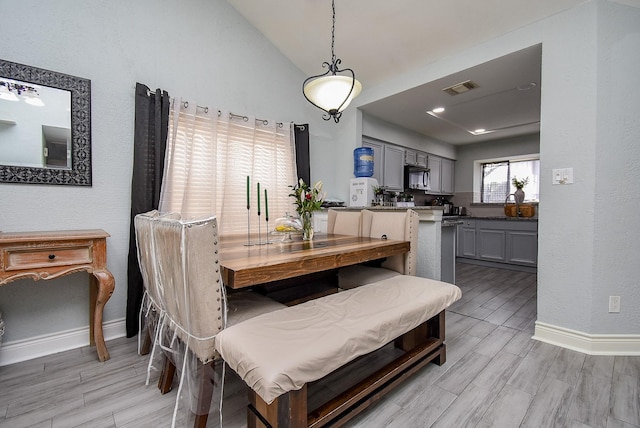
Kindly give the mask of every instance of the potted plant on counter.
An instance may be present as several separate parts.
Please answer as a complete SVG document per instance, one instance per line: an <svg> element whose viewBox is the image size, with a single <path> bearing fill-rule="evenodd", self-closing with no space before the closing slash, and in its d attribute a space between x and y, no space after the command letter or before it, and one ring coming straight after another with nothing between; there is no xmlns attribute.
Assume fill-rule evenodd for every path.
<svg viewBox="0 0 640 428"><path fill-rule="evenodd" d="M520 180L519 181L515 175L512 179L512 183L515 188L516 186L516 190L514 193L514 197L517 203L522 204L524 201L525 195L525 191L524 193L523 188L528 184L529 178L530 177L525 177L524 179Z"/></svg>

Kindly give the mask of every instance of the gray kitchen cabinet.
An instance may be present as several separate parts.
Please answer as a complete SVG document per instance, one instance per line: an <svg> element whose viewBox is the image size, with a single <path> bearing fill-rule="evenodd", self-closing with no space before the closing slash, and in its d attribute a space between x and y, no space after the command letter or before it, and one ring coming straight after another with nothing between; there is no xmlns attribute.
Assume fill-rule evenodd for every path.
<svg viewBox="0 0 640 428"><path fill-rule="evenodd" d="M476 258L476 224L475 220L469 219L465 219L462 224L458 225L457 241L457 257Z"/></svg>
<svg viewBox="0 0 640 428"><path fill-rule="evenodd" d="M417 151L409 149L405 149L405 153L404 164L413 166L417 165Z"/></svg>
<svg viewBox="0 0 640 428"><path fill-rule="evenodd" d="M411 149L405 149L405 165L417 166L422 167L428 167L428 154L424 152L418 151Z"/></svg>
<svg viewBox="0 0 640 428"><path fill-rule="evenodd" d="M431 194L441 194L441 158L435 156L429 155L428 159L429 176L430 188L426 193Z"/></svg>
<svg viewBox="0 0 640 428"><path fill-rule="evenodd" d="M399 147L385 144L384 152L383 179L384 185L388 190L400 192L404 190L404 150Z"/></svg>
<svg viewBox="0 0 640 428"><path fill-rule="evenodd" d="M478 250L477 255L478 259L499 262L506 262L506 230L502 230L491 227L486 227L485 222L480 222L480 224L476 230L478 241Z"/></svg>
<svg viewBox="0 0 640 428"><path fill-rule="evenodd" d="M537 227L536 230L508 231L506 237L507 253L507 263L532 266L537 266Z"/></svg>
<svg viewBox="0 0 640 428"><path fill-rule="evenodd" d="M422 167L427 167L428 165L428 154L423 152L417 152L416 157L416 165Z"/></svg>
<svg viewBox="0 0 640 428"><path fill-rule="evenodd" d="M462 224L458 225L458 241L457 258L492 263L496 263L532 267L536 268L538 247L537 242L537 221L520 220L482 219L465 219Z"/></svg>
<svg viewBox="0 0 640 428"><path fill-rule="evenodd" d="M441 158L441 194L454 194L454 161L446 158Z"/></svg>
<svg viewBox="0 0 640 428"><path fill-rule="evenodd" d="M370 139L364 139L362 143L362 147L369 147L373 149L374 155L374 172L372 178L375 178L380 186L383 186L389 190L394 191L403 191L404 185L404 168L405 152L404 148L392 144L388 144Z"/></svg>
<svg viewBox="0 0 640 428"><path fill-rule="evenodd" d="M430 194L440 194L449 195L454 193L454 171L455 165L453 160L447 159L432 155L428 155L428 160L427 164L430 170L430 189L425 193Z"/></svg>

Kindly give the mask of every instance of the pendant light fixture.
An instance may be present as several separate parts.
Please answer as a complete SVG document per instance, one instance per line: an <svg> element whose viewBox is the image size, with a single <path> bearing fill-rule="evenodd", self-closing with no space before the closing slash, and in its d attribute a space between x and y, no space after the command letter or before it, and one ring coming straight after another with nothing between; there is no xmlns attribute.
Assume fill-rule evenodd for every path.
<svg viewBox="0 0 640 428"><path fill-rule="evenodd" d="M361 84L355 78L355 74L351 68L339 69L342 60L336 58L334 51L335 29L335 2L332 0L332 11L333 19L332 24L331 47L331 63L325 62L321 65L329 69L325 73L307 78L303 83L303 93L306 99L312 104L325 112L323 116L324 121L332 119L338 123L343 111L349 104L360 92L362 88Z"/></svg>

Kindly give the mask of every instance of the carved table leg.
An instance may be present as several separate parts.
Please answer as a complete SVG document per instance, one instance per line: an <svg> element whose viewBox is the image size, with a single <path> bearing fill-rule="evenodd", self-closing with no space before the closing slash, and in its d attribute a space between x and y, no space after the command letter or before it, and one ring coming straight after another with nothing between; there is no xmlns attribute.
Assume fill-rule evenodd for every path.
<svg viewBox="0 0 640 428"><path fill-rule="evenodd" d="M102 324L104 306L111 296L115 287L115 281L113 276L107 269L98 271L94 271L91 279L90 304L90 344L95 345L99 360L104 362L110 358L104 339Z"/></svg>

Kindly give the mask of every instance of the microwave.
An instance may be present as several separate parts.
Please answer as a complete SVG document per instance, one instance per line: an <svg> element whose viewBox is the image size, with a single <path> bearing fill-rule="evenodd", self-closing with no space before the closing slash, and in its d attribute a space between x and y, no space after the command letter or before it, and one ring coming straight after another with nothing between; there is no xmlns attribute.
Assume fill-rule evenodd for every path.
<svg viewBox="0 0 640 428"><path fill-rule="evenodd" d="M423 167L414 166L406 165L405 168L405 189L430 190L430 172L429 168Z"/></svg>

